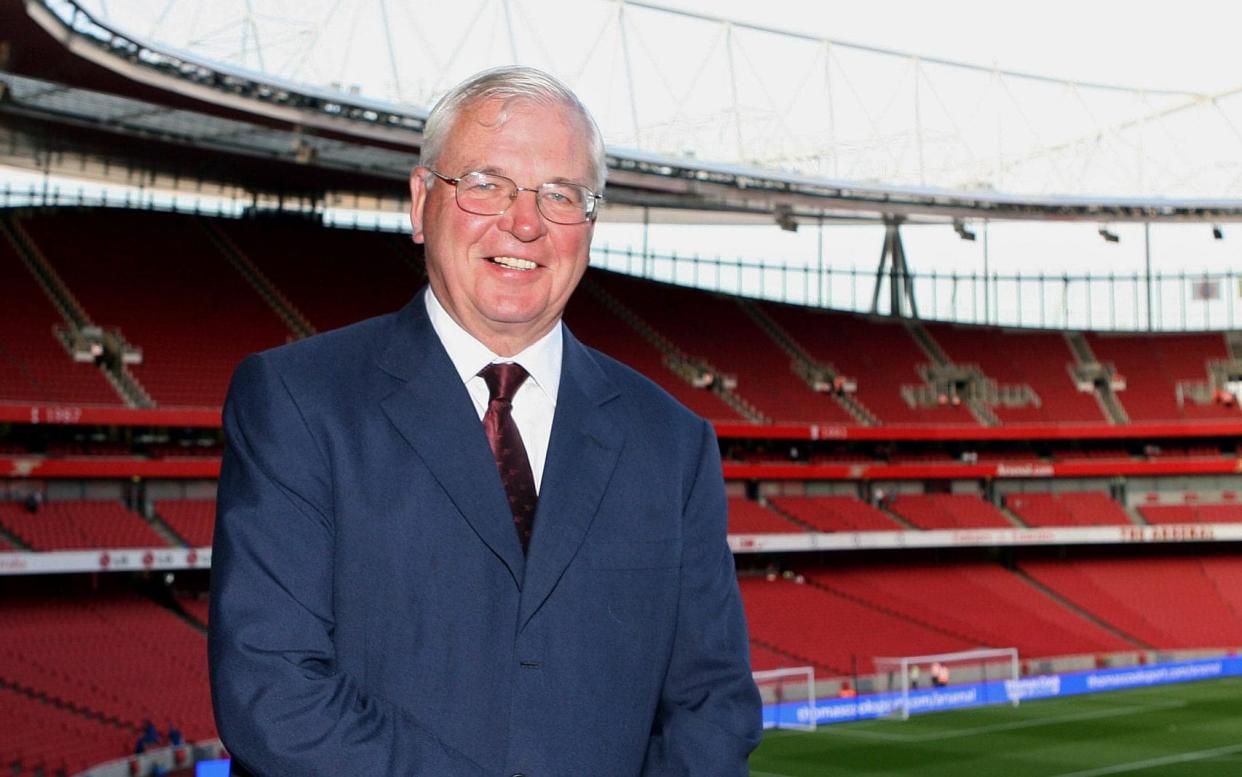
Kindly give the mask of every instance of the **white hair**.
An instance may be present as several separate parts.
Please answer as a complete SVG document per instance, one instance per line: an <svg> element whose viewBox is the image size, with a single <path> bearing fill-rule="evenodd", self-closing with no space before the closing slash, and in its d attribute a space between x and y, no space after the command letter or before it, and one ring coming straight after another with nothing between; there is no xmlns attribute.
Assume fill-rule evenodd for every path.
<svg viewBox="0 0 1242 777"><path fill-rule="evenodd" d="M602 193L605 184L607 169L603 139L597 124L585 106L567 86L553 76L537 69L523 66L503 66L482 71L455 86L435 104L425 124L420 152L420 165L433 169L446 141L462 111L475 104L491 99L502 99L506 107L513 101L529 101L546 105L563 105L579 115L587 131L587 139L592 167L592 183L596 193Z"/></svg>

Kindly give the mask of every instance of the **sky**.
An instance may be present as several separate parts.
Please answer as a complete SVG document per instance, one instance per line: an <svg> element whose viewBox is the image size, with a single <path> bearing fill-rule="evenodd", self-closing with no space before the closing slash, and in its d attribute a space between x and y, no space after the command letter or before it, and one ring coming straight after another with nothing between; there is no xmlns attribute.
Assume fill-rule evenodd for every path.
<svg viewBox="0 0 1242 777"><path fill-rule="evenodd" d="M1139 88L1181 90L1212 95L1242 87L1237 38L1242 26L1242 3L1219 0L1183 0L1175 5L1111 0L1053 0L1021 4L975 0L870 0L863 2L788 0L659 0L663 6L846 42L1050 77ZM501 20L505 7L534 28L534 40L554 53L576 41L590 51L591 17L545 13L551 0L461 0L451 5L419 0L301 0L82 0L125 21L126 26L185 45L187 38L209 41L219 52L245 45L245 28L229 18L248 6L283 37L284 46L271 47L266 64L301 61L304 73L315 70L316 60L333 60L342 72L358 63L400 76L435 54L432 47L443 44L440 59L451 59L460 39L439 30L433 13L467 14L473 27L489 29L490 46L508 50ZM1242 226L1223 225L1225 240L1213 240L1208 225L1154 226L1150 246L1140 225L1108 225L1122 240L1108 244L1098 236L1099 225L991 224L987 241L963 242L946 227L904 229L906 248L913 271L939 274L992 272L1037 274L1142 272L1148 260L1158 272L1230 272L1242 269ZM883 234L877 227L832 227L823 232L805 223L796 235L770 227L709 228L690 226L643 227L600 223L596 243L621 249L646 245L665 254L713 256L796 267L828 266L867 273L878 263ZM697 68L699 52L648 27L646 40L629 41L635 52L645 46L658 65L653 92ZM300 15L331 17L332 25L317 34L329 41L357 38L347 49L322 57L297 50L308 28L274 20ZM394 28L413 29L386 61L366 26L387 18ZM1219 128L1229 142L1242 145L1242 132L1225 120ZM559 8L597 9L611 5L597 0L582 0ZM619 91L614 104L625 121L629 103ZM779 60L780 53L754 49L756 56ZM1232 297L1236 283L1224 290ZM1102 110L1104 99L1091 105Z"/></svg>
<svg viewBox="0 0 1242 777"><path fill-rule="evenodd" d="M660 5L912 53L1069 79L1096 81L1134 87L1218 91L1242 86L1237 39L1242 26L1242 4L1228 0L1182 0L1173 4L1137 0L1043 0L1037 3L989 2L985 0L869 0L863 2L779 0L660 0Z"/></svg>

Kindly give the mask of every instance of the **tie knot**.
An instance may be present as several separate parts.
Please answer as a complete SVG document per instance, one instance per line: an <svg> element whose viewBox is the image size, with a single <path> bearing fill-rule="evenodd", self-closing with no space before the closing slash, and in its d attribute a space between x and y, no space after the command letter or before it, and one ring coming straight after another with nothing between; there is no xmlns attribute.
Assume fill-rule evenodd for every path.
<svg viewBox="0 0 1242 777"><path fill-rule="evenodd" d="M528 376L527 371L520 365L516 363L494 363L488 365L478 373L485 381L489 389L490 399L511 402L516 392Z"/></svg>

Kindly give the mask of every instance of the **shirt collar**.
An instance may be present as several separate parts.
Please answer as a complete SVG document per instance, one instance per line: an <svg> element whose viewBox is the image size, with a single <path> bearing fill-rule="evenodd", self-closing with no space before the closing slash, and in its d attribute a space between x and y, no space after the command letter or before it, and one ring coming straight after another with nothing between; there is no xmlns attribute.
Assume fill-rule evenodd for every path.
<svg viewBox="0 0 1242 777"><path fill-rule="evenodd" d="M521 365L554 406L558 395L563 350L562 325L560 319L547 334L511 358L498 356L456 322L438 300L429 285L424 298L428 315L433 328L446 350L463 383L467 383L486 366L494 362L514 362Z"/></svg>

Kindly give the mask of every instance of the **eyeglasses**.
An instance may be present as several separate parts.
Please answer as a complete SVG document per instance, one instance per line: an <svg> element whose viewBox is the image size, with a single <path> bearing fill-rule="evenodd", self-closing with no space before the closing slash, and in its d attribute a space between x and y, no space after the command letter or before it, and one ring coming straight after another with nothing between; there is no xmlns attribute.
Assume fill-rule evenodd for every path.
<svg viewBox="0 0 1242 777"><path fill-rule="evenodd" d="M488 216L504 214L521 191L534 192L538 210L543 217L554 223L569 225L595 220L602 196L581 185L567 182L546 182L535 188L520 187L512 180L504 176L474 171L455 178L430 170L438 178L454 186L457 205L469 213Z"/></svg>

